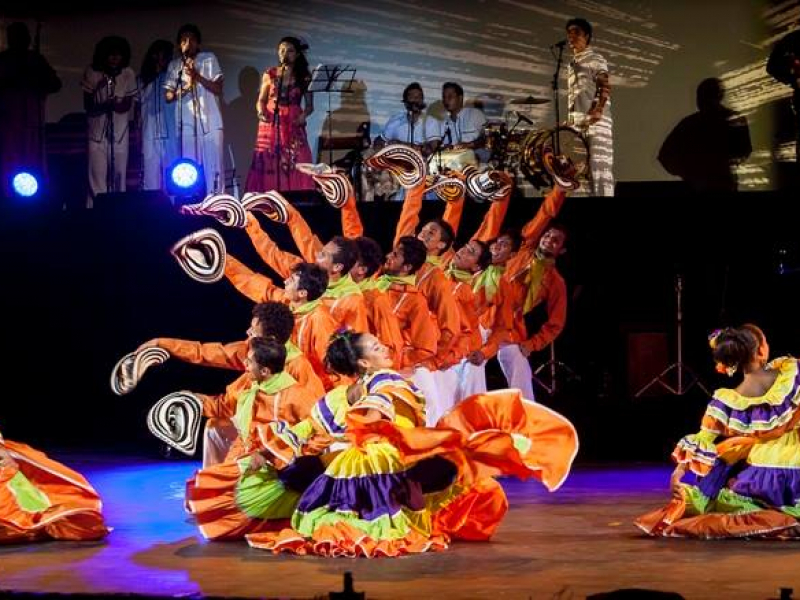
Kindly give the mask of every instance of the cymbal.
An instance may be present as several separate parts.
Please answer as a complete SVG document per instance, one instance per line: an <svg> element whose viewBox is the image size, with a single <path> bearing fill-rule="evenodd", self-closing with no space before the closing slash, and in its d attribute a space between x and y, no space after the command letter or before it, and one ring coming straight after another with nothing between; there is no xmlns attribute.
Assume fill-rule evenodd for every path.
<svg viewBox="0 0 800 600"><path fill-rule="evenodd" d="M530 95L524 98L520 98L509 101L509 104L538 105L543 104L550 102L550 99L541 98L537 98Z"/></svg>

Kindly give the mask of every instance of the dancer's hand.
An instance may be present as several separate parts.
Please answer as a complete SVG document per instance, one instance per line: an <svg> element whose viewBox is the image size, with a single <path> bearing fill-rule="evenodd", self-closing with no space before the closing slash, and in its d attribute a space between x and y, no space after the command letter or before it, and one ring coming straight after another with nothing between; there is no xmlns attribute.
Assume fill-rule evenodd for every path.
<svg viewBox="0 0 800 600"><path fill-rule="evenodd" d="M682 487L681 480L686 473L687 467L685 464L679 464L672 473L670 480L670 488L673 498L682 499Z"/></svg>
<svg viewBox="0 0 800 600"><path fill-rule="evenodd" d="M484 363L486 359L484 355L480 350L477 350L472 352L468 355L467 359L470 363L474 365L479 366Z"/></svg>
<svg viewBox="0 0 800 600"><path fill-rule="evenodd" d="M5 448L0 444L0 469L5 468L17 469L18 465Z"/></svg>
<svg viewBox="0 0 800 600"><path fill-rule="evenodd" d="M142 344L137 348L136 352L139 352L147 348L154 347L158 347L157 341L157 337Z"/></svg>
<svg viewBox="0 0 800 600"><path fill-rule="evenodd" d="M247 468L244 473L245 476L255 474L269 464L263 454L256 452L250 456L250 461Z"/></svg>

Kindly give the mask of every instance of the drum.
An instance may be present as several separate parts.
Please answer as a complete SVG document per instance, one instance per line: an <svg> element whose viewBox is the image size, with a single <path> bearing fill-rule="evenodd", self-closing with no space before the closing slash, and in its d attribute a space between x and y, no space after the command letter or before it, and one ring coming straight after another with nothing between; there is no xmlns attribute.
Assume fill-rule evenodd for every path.
<svg viewBox="0 0 800 600"><path fill-rule="evenodd" d="M445 172L449 170L462 171L467 165L478 166L478 160L474 151L470 149L459 149L455 148L450 150L444 150L440 152L436 152L429 157L428 166L428 173L432 175L437 175Z"/></svg>
<svg viewBox="0 0 800 600"><path fill-rule="evenodd" d="M559 126L553 129L536 130L527 134L521 145L519 168L525 177L537 188L551 187L556 180L560 185L574 189L578 187L587 187L590 179L589 156L589 148L585 137L576 129L566 126Z"/></svg>

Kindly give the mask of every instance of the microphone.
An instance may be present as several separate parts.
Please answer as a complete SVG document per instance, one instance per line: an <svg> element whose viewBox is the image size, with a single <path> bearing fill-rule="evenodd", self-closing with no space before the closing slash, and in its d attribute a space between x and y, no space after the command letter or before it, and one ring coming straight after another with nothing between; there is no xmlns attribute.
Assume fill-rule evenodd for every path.
<svg viewBox="0 0 800 600"><path fill-rule="evenodd" d="M562 49L566 46L567 42L567 40L562 40L558 42L551 45L551 48L557 48Z"/></svg>
<svg viewBox="0 0 800 600"><path fill-rule="evenodd" d="M519 120L529 125L533 126L534 124L532 120L528 117L523 114L519 111L514 111L515 114L518 119Z"/></svg>
<svg viewBox="0 0 800 600"><path fill-rule="evenodd" d="M446 141L447 139L447 144L445 145L453 145L452 139L452 135L450 127L448 122L446 126L445 137Z"/></svg>

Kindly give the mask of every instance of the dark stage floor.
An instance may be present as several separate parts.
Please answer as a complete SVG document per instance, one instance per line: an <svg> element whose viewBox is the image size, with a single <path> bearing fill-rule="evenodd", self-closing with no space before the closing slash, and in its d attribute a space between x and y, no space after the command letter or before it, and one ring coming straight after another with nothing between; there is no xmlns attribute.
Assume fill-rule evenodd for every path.
<svg viewBox="0 0 800 600"><path fill-rule="evenodd" d="M86 544L56 542L0 548L0 591L263 597L327 597L327 592L341 589L343 572L352 571L356 590L367 592L367 598L582 598L586 595L621 588L644 588L679 592L687 598L737 598L760 599L776 597L779 586L800 589L800 544L781 542L654 540L640 536L631 523L633 517L661 503L667 496L668 465L579 466L558 493L548 494L537 482L504 481L512 507L492 543L456 543L447 552L394 559L335 559L277 556L250 549L243 543L205 543L182 511L183 482L196 467L196 463L115 458L89 459L61 456L66 462L84 472L104 497L107 519L115 529L104 543Z"/></svg>

